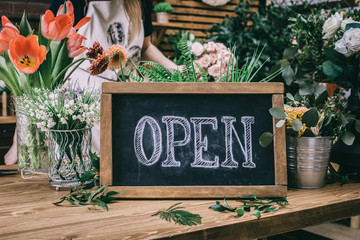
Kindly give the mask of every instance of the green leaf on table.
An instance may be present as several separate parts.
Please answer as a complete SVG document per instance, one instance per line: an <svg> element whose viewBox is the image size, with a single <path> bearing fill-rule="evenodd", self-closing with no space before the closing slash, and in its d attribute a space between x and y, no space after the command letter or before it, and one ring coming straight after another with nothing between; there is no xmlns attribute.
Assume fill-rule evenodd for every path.
<svg viewBox="0 0 360 240"><path fill-rule="evenodd" d="M92 200L99 194L104 191L107 186L108 185L104 185L102 186L95 191L91 196L90 200Z"/></svg>
<svg viewBox="0 0 360 240"><path fill-rule="evenodd" d="M108 207L106 203L105 202L100 200L101 199L95 199L91 202L93 202L93 204L98 206L102 208L107 211L108 211Z"/></svg>
<svg viewBox="0 0 360 240"><path fill-rule="evenodd" d="M350 146L351 145L352 145L355 139L355 138L354 134L348 131L346 131L342 137L341 138L341 139L345 144Z"/></svg>
<svg viewBox="0 0 360 240"><path fill-rule="evenodd" d="M239 216L243 216L245 212L245 210L244 206L240 208L236 210L236 211L238 215Z"/></svg>
<svg viewBox="0 0 360 240"><path fill-rule="evenodd" d="M259 219L261 216L261 214L258 208L259 207L255 207L253 212L253 216L254 215Z"/></svg>
<svg viewBox="0 0 360 240"><path fill-rule="evenodd" d="M282 109L278 107L272 107L274 108L270 108L269 111L272 116L277 119L281 119L286 117L286 115Z"/></svg>
<svg viewBox="0 0 360 240"><path fill-rule="evenodd" d="M264 209L264 211L265 213L274 212L278 210L280 208L278 207L271 207Z"/></svg>
<svg viewBox="0 0 360 240"><path fill-rule="evenodd" d="M224 203L226 208L230 211L234 211L237 209L235 208L230 207L226 200L225 196L224 199Z"/></svg>
<svg viewBox="0 0 360 240"><path fill-rule="evenodd" d="M293 124L291 124L294 131L297 132L301 130L303 126L301 121L299 119L295 119L292 123Z"/></svg>
<svg viewBox="0 0 360 240"><path fill-rule="evenodd" d="M160 219L164 219L170 223L172 219L175 223L182 225L194 226L193 225L201 224L201 221L202 217L198 214L194 214L182 209L184 209L184 207L177 207L182 203L180 202L173 205L166 210L156 212L155 214L154 214L150 216L155 216L159 215Z"/></svg>
<svg viewBox="0 0 360 240"><path fill-rule="evenodd" d="M94 179L94 178L96 174L96 172L91 170L86 172L81 176L82 177L78 180L82 183L83 183L92 179Z"/></svg>
<svg viewBox="0 0 360 240"><path fill-rule="evenodd" d="M259 139L259 143L261 147L266 147L270 145L272 143L273 139L273 134L269 132L266 132L262 134Z"/></svg>
<svg viewBox="0 0 360 240"><path fill-rule="evenodd" d="M319 120L319 116L318 112L315 108L311 108L303 114L302 118L302 122L306 124L307 127L315 127L317 124Z"/></svg>

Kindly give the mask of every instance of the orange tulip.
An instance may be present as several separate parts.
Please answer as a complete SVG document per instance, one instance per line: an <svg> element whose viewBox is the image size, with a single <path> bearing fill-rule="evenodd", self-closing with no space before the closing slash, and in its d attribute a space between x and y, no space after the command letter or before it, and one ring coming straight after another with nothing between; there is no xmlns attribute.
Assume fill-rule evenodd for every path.
<svg viewBox="0 0 360 240"><path fill-rule="evenodd" d="M74 8L71 2L72 1L66 1L66 12L65 14L69 15L69 16L71 20L73 24L74 22ZM58 10L57 15L57 16L61 15L61 13L63 9L64 4L61 4Z"/></svg>
<svg viewBox="0 0 360 240"><path fill-rule="evenodd" d="M64 39L69 33L72 28L73 24L73 21L72 21L70 16L66 14L61 14L55 17L53 13L49 10L47 10L43 16L41 18L41 32L44 37L51 40L60 41Z"/></svg>
<svg viewBox="0 0 360 240"><path fill-rule="evenodd" d="M69 58L73 58L79 55L84 52L87 48L85 47L81 47L82 41L87 39L85 37L75 32L75 29L74 32L70 35L67 37L69 38L67 41L67 46L69 54Z"/></svg>
<svg viewBox="0 0 360 240"><path fill-rule="evenodd" d="M14 39L10 41L9 47L9 56L11 61L19 71L23 72L27 74L31 74L35 72L39 68L40 64L44 61L46 54L46 50L45 46L41 45L39 46L35 35L32 35L27 38L21 35L19 35Z"/></svg>
<svg viewBox="0 0 360 240"><path fill-rule="evenodd" d="M71 2L72 1L66 1L66 13L70 18L73 24L75 22L74 15L74 8ZM79 21L73 28L73 30L77 30L90 21L91 17L85 17ZM64 4L62 4L59 8L57 14L57 16L61 15L62 9L63 11ZM72 34L71 31L68 36Z"/></svg>
<svg viewBox="0 0 360 240"><path fill-rule="evenodd" d="M11 40L15 38L20 34L18 29L12 24L6 16L2 16L1 19L2 25L4 29L0 32L0 54L4 51L8 49L9 49L9 44Z"/></svg>

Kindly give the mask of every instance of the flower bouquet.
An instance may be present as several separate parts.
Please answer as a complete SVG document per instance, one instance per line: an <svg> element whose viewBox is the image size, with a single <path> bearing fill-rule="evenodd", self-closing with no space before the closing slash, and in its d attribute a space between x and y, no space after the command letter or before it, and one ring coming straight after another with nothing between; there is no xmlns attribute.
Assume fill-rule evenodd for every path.
<svg viewBox="0 0 360 240"><path fill-rule="evenodd" d="M48 131L50 164L49 175L49 181L51 185L59 187L80 185L79 180L83 174L91 169L90 153L91 141L91 128L94 124L98 124L100 119L100 101L98 92L87 90L82 90L78 87L76 88L68 82L62 87L52 91L45 88L35 88L31 96L25 95L21 105L19 105L17 111L27 116L30 124L35 125L43 131Z"/></svg>
<svg viewBox="0 0 360 240"><path fill-rule="evenodd" d="M75 32L81 27L88 22L91 18L83 18L79 23L74 26L74 10L72 2L68 1L60 7L56 16L49 10L42 15L38 34L34 36L34 31L30 26L25 12L19 25L13 25L5 15L1 17L3 29L0 33L0 78L11 92L14 96L15 106L23 104L23 96L32 96L34 88L42 88L52 90L62 85L72 72L67 73L71 67L76 68L85 58L74 61L73 58L86 50L86 48L81 46L82 40L86 38ZM39 132L37 128L29 124L27 117L18 111L17 116L18 162L19 170L25 168L36 169L42 171L47 170L46 164L46 142L45 133Z"/></svg>
<svg viewBox="0 0 360 240"><path fill-rule="evenodd" d="M351 145L356 137L349 131L350 124L355 120L350 112L346 111L347 99L343 97L344 93L337 90L333 97L328 97L327 91L325 91L312 101L307 97L296 97L300 99L296 99L289 92L286 96L289 101L288 101L283 110L277 107L269 109L270 114L276 119L279 120L275 126L279 128L285 125L287 136L302 137L328 137L332 140L342 140L346 145ZM259 139L260 144L264 147L268 146L272 142L273 134L269 132L265 132Z"/></svg>

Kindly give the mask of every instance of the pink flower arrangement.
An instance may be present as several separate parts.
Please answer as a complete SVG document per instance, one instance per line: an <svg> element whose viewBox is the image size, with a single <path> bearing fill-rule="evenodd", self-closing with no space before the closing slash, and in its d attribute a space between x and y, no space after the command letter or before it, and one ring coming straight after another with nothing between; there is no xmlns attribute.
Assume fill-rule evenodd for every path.
<svg viewBox="0 0 360 240"><path fill-rule="evenodd" d="M216 80L227 73L228 68L233 66L236 64L236 60L234 56L228 48L222 43L210 42L204 44L198 43L200 42L196 42L191 46L191 50L195 57L195 63L204 69L207 74L212 77ZM195 67L198 75L200 72L196 66ZM228 65L231 64L231 66Z"/></svg>

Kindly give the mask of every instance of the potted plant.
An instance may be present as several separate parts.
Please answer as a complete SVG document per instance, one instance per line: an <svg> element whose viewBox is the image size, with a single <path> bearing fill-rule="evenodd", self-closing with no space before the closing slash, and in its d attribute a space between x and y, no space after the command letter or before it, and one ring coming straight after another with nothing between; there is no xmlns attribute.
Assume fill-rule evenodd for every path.
<svg viewBox="0 0 360 240"><path fill-rule="evenodd" d="M349 131L349 127L354 120L346 109L347 99L342 96L345 94L337 90L334 96L329 98L326 90L313 101L308 97L302 97L296 100L290 93L286 94L288 101L284 109L276 108L271 108L269 111L272 116L280 121L275 126L280 127L285 125L286 129L287 158L288 178L288 185L292 187L303 188L319 188L324 186L328 167L330 152L333 141L343 141L346 145L350 145L354 142L355 136ZM269 132L263 134L259 140L260 144L264 147L271 143L273 135Z"/></svg>
<svg viewBox="0 0 360 240"><path fill-rule="evenodd" d="M171 5L169 3L165 2L161 2L157 4L156 4L153 10L156 14L157 18L157 22L162 23L168 23L169 21L169 14L172 13L173 10Z"/></svg>
<svg viewBox="0 0 360 240"><path fill-rule="evenodd" d="M323 72L327 75L329 80L346 89L350 89L351 91L349 98L348 110L351 111L354 116L357 120L354 123L351 130L357 137L354 144L351 146L346 146L340 142L336 143L332 152L331 161L339 163L343 172L349 172L345 169L348 168L352 172L356 171L360 174L360 161L355 160L360 158L360 133L356 133L360 131L360 100L359 96L360 88L359 62L360 52L360 22L354 20L359 19L359 12L354 11L346 14L340 13L336 13L328 18L324 23L323 30L325 45L325 53L328 60L323 63ZM355 166L357 170L353 170Z"/></svg>

